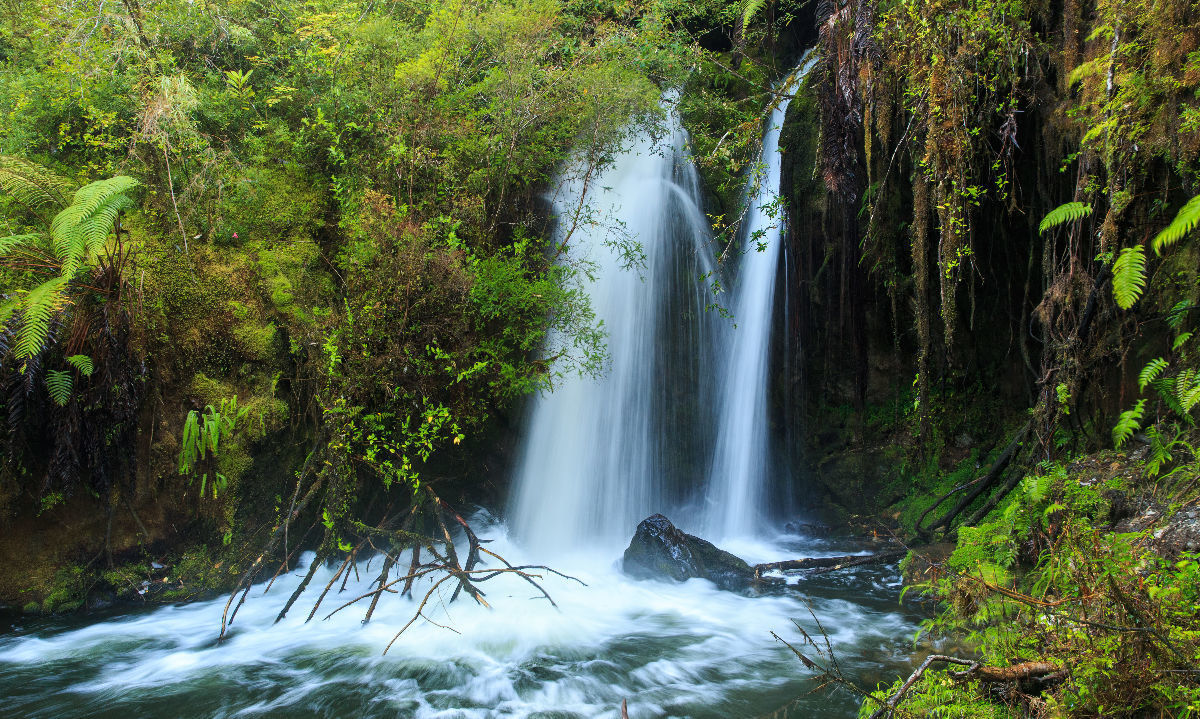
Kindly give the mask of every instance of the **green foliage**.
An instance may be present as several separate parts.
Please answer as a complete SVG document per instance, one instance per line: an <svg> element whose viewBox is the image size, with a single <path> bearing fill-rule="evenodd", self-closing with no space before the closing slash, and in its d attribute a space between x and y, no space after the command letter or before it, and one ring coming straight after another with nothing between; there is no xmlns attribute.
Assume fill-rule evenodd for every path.
<svg viewBox="0 0 1200 719"><path fill-rule="evenodd" d="M1147 280L1145 251L1143 245L1136 245L1131 247L1123 248L1113 265L1113 295L1118 305L1123 309L1130 309L1141 296L1145 289Z"/></svg>
<svg viewBox="0 0 1200 719"><path fill-rule="evenodd" d="M1150 360L1147 364L1139 373L1138 381L1140 390L1144 391L1147 386L1161 375L1168 366L1167 361L1161 357Z"/></svg>
<svg viewBox="0 0 1200 719"><path fill-rule="evenodd" d="M1163 250L1173 245L1190 233L1200 221L1200 194L1189 200L1179 211L1170 224L1156 235L1153 241L1153 248L1157 254L1161 254Z"/></svg>
<svg viewBox="0 0 1200 719"><path fill-rule="evenodd" d="M244 420L248 412L247 408L238 406L237 395L221 401L219 410L208 404L202 414L193 409L186 417L180 444L181 448L178 458L178 474L193 477L200 473L200 497L204 498L210 472L201 470L208 465L209 455L214 458L219 454L222 443L228 444L240 421ZM214 469L211 490L213 500L218 499L218 493L227 487L228 477Z"/></svg>
<svg viewBox="0 0 1200 719"><path fill-rule="evenodd" d="M65 406L70 399L73 386L73 378L70 371L60 370L51 370L46 373L45 381L47 388L53 401L60 406Z"/></svg>
<svg viewBox="0 0 1200 719"><path fill-rule="evenodd" d="M1112 430L1114 445L1119 449L1140 427L1146 405L1146 399L1139 399L1133 408L1122 412L1118 421Z"/></svg>
<svg viewBox="0 0 1200 719"><path fill-rule="evenodd" d="M1062 224L1076 222L1092 214L1092 206L1082 202L1068 202L1054 209L1043 218L1039 225L1039 233L1043 233Z"/></svg>
<svg viewBox="0 0 1200 719"><path fill-rule="evenodd" d="M67 200L70 184L67 180L36 164L17 157L0 154L0 192L37 215L56 210L67 204Z"/></svg>

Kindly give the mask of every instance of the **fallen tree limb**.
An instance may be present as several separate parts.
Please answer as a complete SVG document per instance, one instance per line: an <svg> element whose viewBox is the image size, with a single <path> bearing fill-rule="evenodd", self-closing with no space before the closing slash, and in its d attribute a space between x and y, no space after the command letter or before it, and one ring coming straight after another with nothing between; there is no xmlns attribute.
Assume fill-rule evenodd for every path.
<svg viewBox="0 0 1200 719"><path fill-rule="evenodd" d="M906 553L905 549L886 551L871 555L852 555L829 557L805 558L758 564L754 566L754 573L755 579L759 579L764 572L773 571L805 571L815 574L861 566L888 562L903 557Z"/></svg>
<svg viewBox="0 0 1200 719"><path fill-rule="evenodd" d="M956 506L927 528L922 528L923 514L917 525L918 534L926 534L940 528L948 532L954 519L976 499L996 482L1016 456L1032 426L1032 420L1021 427L1015 434L1010 442L989 468L986 474L974 483L975 488L960 500ZM947 497L944 497L933 506L940 504ZM962 485L962 489L971 485Z"/></svg>

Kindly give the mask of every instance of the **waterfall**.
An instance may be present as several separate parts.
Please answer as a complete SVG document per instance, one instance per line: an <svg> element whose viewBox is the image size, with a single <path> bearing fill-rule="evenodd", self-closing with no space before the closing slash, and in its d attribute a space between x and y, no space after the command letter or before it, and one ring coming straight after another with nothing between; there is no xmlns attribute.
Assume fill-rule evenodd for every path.
<svg viewBox="0 0 1200 719"><path fill-rule="evenodd" d="M747 208L742 233L744 250L732 288L732 298L728 303L737 327L726 333L717 383L717 430L702 526L707 536L718 539L752 535L765 514L765 497L770 475L768 408L768 368L775 282L782 239L783 209L778 193L781 173L780 135L790 98L783 96L772 109L764 131L761 154L749 180L746 194ZM803 62L793 79L805 73L809 64ZM785 88L792 86L791 77Z"/></svg>
<svg viewBox="0 0 1200 719"><path fill-rule="evenodd" d="M529 548L551 554L588 544L615 547L627 542L639 520L678 503L683 482L703 475L702 465L689 470L688 457L704 457L711 404L704 382L712 329L720 319L705 310L710 298L699 276L711 271L709 222L701 210L697 174L685 151L687 137L674 113L669 114L665 140L656 142L645 133L589 184L587 206L605 209L598 222L572 222L586 188L581 178L565 181L553 201L559 243L567 241L567 262L590 264L593 277L587 288L595 311L606 331L609 362L601 378L566 376L553 392L533 399L517 463L510 514L515 532ZM639 245L642 261L629 268L628 255L614 240L614 232ZM563 337L550 337L549 347L562 345Z"/></svg>

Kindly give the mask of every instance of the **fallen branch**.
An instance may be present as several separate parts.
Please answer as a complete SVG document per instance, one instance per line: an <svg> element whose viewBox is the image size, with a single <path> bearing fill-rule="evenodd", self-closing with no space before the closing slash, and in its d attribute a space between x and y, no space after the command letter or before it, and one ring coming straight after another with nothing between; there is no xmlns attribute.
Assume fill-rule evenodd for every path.
<svg viewBox="0 0 1200 719"><path fill-rule="evenodd" d="M755 579L760 579L762 574L769 571L806 571L812 574L817 574L868 565L884 563L901 558L906 554L906 550L901 549L882 552L871 555L852 555L829 557L807 558L780 561L755 565L754 570Z"/></svg>

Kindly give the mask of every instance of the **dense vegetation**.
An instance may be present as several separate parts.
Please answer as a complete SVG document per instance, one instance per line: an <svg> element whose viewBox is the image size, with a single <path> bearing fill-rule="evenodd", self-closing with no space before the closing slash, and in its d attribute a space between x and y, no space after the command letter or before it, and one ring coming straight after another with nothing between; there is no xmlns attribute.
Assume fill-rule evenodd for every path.
<svg viewBox="0 0 1200 719"><path fill-rule="evenodd" d="M1132 716L1200 713L1196 527L1197 311L1200 301L1200 9L1196 2L933 0L802 4L785 0L608 2L601 0L111 2L14 0L0 4L0 406L0 515L6 520L0 600L34 611L74 610L95 587L134 587L165 552L177 559L170 598L239 586L305 547L332 561L378 543L437 554L434 537L456 518L442 496L479 498L494 491L481 467L503 452L511 409L566 373L603 371L604 336L578 283L590 268L560 264L550 228L594 221L584 205L571 218L547 218L544 194L563 169L589 179L631 133L656 126L663 90L678 88L721 254L736 235L743 181L772 87L814 43L817 62L788 112L784 190L792 224L775 400L782 438L832 512L890 517L897 533L920 542L944 537L957 543L946 560L910 558L907 569L938 609L923 640L948 638L979 666L958 677L935 665L902 690L893 710L908 716ZM441 558L469 595L472 559ZM1028 675L994 682L979 669L1024 667ZM40 555L27 552L30 536L54 538Z"/></svg>

